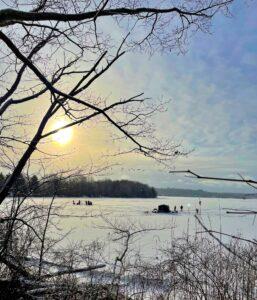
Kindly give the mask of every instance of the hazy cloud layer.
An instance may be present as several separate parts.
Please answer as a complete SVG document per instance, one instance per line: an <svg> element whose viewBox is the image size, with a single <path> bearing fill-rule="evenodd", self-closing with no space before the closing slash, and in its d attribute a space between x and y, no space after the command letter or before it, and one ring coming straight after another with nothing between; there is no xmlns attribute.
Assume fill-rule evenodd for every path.
<svg viewBox="0 0 257 300"><path fill-rule="evenodd" d="M242 3L237 3L233 8L233 18L225 18L221 15L215 19L212 30L212 34L208 35L201 33L194 37L185 55L166 54L161 56L157 54L150 58L142 54L133 53L122 59L106 77L99 84L101 90L116 96L136 94L138 92L145 91L146 95L155 98L172 99L169 105L169 110L157 120L160 133L165 136L174 137L178 142L182 141L187 149L195 149L188 158L176 160L175 165L177 169L190 168L205 174L229 176L235 176L239 173L257 178L256 164L257 100L257 12L253 3L246 6ZM124 174L125 177L141 179L155 185L158 178L158 186L184 186L197 187L202 186L188 180L181 182L181 180L156 170L148 166L147 175L135 175ZM219 189L231 189L231 186L223 186L219 185ZM238 185L232 188L241 189Z"/></svg>

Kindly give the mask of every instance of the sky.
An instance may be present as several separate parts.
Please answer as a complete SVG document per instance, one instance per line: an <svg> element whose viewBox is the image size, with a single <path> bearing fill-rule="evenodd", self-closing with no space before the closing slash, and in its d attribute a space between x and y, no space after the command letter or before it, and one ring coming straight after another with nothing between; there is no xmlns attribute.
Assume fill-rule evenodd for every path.
<svg viewBox="0 0 257 300"><path fill-rule="evenodd" d="M156 98L171 99L166 113L161 115L157 123L159 131L163 135L182 143L188 150L194 150L185 158L180 158L173 162L175 170L190 169L203 175L238 178L239 174L251 178L257 178L257 137L257 12L254 0L246 5L243 1L237 1L232 8L232 17L215 16L211 30L211 34L197 33L191 40L184 55L156 53L150 58L143 54L133 53L124 58L100 83L105 92L120 95L128 89L135 92L145 91L146 96ZM217 182L198 181L179 176L172 175L153 166L146 164L141 165L140 160L136 160L132 163L132 168L137 166L142 167L142 172L129 172L122 169L124 178L140 180L159 187L200 188L215 191L249 191L249 187L239 184L221 184ZM114 92L112 86L115 82Z"/></svg>
<svg viewBox="0 0 257 300"><path fill-rule="evenodd" d="M155 119L159 135L165 137L172 138L175 142L180 143L190 152L187 156L176 159L171 168L178 170L190 169L195 172L203 175L238 178L240 174L247 177L257 179L257 136L257 13L255 1L236 1L232 8L232 17L226 17L220 14L214 18L210 34L199 32L191 38L185 54L169 53L154 53L151 57L143 53L134 52L127 54L102 78L93 87L100 94L118 98L128 94L133 95L144 92L148 98L170 100L167 106L167 112L161 114ZM172 175L150 160L131 155L126 157L111 159L111 163L120 163L104 176L116 179L124 179L137 180L156 187L168 187L198 189L217 191L252 192L246 185L238 184L201 181L180 175ZM63 147L54 142L49 147L58 152L63 151L66 155L55 165L71 167L82 167L92 160L99 160L108 149L115 148L116 144L105 137L105 127L92 130L85 126L74 129L72 142Z"/></svg>

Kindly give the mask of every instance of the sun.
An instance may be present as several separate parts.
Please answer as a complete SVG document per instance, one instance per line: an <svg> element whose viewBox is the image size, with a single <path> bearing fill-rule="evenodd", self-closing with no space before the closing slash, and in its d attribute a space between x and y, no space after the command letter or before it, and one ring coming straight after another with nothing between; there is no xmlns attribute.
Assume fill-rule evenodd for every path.
<svg viewBox="0 0 257 300"><path fill-rule="evenodd" d="M72 126L67 128L63 129L59 131L52 136L53 141L54 141L61 145L64 145L70 142L72 138L73 132ZM62 119L63 120L59 120L54 123L53 130L55 130L64 126L68 124L68 123L66 120Z"/></svg>

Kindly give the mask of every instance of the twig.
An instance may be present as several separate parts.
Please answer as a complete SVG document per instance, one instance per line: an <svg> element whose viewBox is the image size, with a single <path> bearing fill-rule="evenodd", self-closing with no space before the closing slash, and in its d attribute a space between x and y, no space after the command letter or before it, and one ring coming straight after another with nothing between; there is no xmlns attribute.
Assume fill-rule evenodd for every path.
<svg viewBox="0 0 257 300"><path fill-rule="evenodd" d="M172 174L175 173L187 173L192 175L196 178L198 179L213 180L223 181L236 182L241 182L253 184L257 184L257 181L255 180L247 179L241 178L243 179L230 178L214 177L206 176L202 176L196 173L191 171L192 170L179 170L177 171L170 171L168 172Z"/></svg>

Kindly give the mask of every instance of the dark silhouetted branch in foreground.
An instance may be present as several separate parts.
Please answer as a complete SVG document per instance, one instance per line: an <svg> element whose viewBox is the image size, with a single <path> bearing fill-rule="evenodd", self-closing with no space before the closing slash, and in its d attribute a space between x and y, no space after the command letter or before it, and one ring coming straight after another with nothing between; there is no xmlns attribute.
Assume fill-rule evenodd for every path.
<svg viewBox="0 0 257 300"><path fill-rule="evenodd" d="M10 9L5 9L0 11L0 16L1 18L0 27L14 24L19 21L57 21L61 22L80 21L92 19L96 17L105 16L120 16L118 15L126 16L124 15L130 16L144 14L164 14L177 13L180 17L193 16L209 18L213 17L209 13L208 15L208 11L215 7L212 6L207 6L200 10L192 11L188 11L180 9L176 7L167 8L165 9L150 7L128 8L124 7L112 9L108 9L99 11L89 11L84 13L68 14L52 12L31 12L21 11ZM218 5L221 6L221 4Z"/></svg>
<svg viewBox="0 0 257 300"><path fill-rule="evenodd" d="M176 171L169 171L169 173L174 174L179 173L183 173L192 175L194 178L208 180L226 181L231 182L247 183L250 184L257 184L257 181L255 180L240 178L242 179L232 178L227 178L217 177L203 176L191 171L192 170L180 170Z"/></svg>
<svg viewBox="0 0 257 300"><path fill-rule="evenodd" d="M257 242L253 240L248 239L239 237L234 235L229 234L214 230L207 229L209 230L201 231L197 231L197 234L206 233L212 233L221 235L233 238L234 239L243 241L254 244L255 245L257 245Z"/></svg>
<svg viewBox="0 0 257 300"><path fill-rule="evenodd" d="M198 222L205 231L207 233L215 240L224 248L229 252L250 266L252 269L257 270L256 266L251 263L251 261L247 260L246 260L239 254L233 249L229 246L227 245L223 242L215 235L213 231L209 230L200 219L196 214L195 217Z"/></svg>

